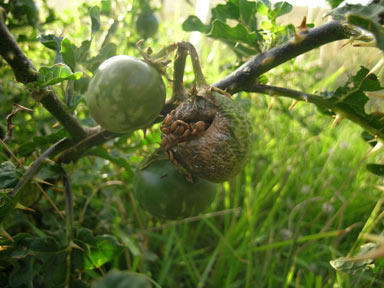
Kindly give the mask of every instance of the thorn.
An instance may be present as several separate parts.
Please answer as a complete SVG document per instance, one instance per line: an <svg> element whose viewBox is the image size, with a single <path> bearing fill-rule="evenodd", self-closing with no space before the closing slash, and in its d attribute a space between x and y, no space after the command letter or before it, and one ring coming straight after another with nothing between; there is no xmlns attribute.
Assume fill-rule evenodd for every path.
<svg viewBox="0 0 384 288"><path fill-rule="evenodd" d="M55 185L51 183L37 177L34 177L33 180L38 183L39 183L45 184L51 186Z"/></svg>
<svg viewBox="0 0 384 288"><path fill-rule="evenodd" d="M34 110L18 104L16 103L12 104L17 107L21 110L29 112L34 112Z"/></svg>
<svg viewBox="0 0 384 288"><path fill-rule="evenodd" d="M274 105L277 98L277 96L273 96L271 100L271 102L268 107L268 112L270 112Z"/></svg>
<svg viewBox="0 0 384 288"><path fill-rule="evenodd" d="M69 245L73 248L83 251L84 251L84 249L75 243L71 240Z"/></svg>
<svg viewBox="0 0 384 288"><path fill-rule="evenodd" d="M354 41L355 40L351 39L349 40L340 47L343 48L350 44L352 44Z"/></svg>
<svg viewBox="0 0 384 288"><path fill-rule="evenodd" d="M14 242L14 239L7 233L3 227L0 227L0 236L5 238L11 241L12 242Z"/></svg>
<svg viewBox="0 0 384 288"><path fill-rule="evenodd" d="M304 17L300 25L301 26L295 27L298 28L299 32L300 33L305 32L309 30L309 27L307 25L307 19L305 15Z"/></svg>
<svg viewBox="0 0 384 288"><path fill-rule="evenodd" d="M292 110L296 105L299 101L297 100L293 100L292 104L289 106L288 110Z"/></svg>
<svg viewBox="0 0 384 288"><path fill-rule="evenodd" d="M0 252L3 251L4 251L12 247L13 246L10 246L0 245Z"/></svg>
<svg viewBox="0 0 384 288"><path fill-rule="evenodd" d="M377 42L375 41L366 42L362 41L359 41L358 43L351 45L354 47L377 47Z"/></svg>
<svg viewBox="0 0 384 288"><path fill-rule="evenodd" d="M295 37L292 40L293 44L298 44L302 42L306 37L305 35L300 35L296 33L295 32L293 36Z"/></svg>
<svg viewBox="0 0 384 288"><path fill-rule="evenodd" d="M15 207L17 209L18 209L31 212L35 213L35 210L31 208L25 206L20 203L17 203Z"/></svg>
<svg viewBox="0 0 384 288"><path fill-rule="evenodd" d="M366 155L367 156L378 151L382 149L384 145L383 142L379 141L379 138L377 144L368 151Z"/></svg>
<svg viewBox="0 0 384 288"><path fill-rule="evenodd" d="M143 128L142 131L143 129L144 138L146 138L147 132L147 128Z"/></svg>
<svg viewBox="0 0 384 288"><path fill-rule="evenodd" d="M263 65L267 65L268 64L274 60L274 57L269 57L265 58L262 62Z"/></svg>
<svg viewBox="0 0 384 288"><path fill-rule="evenodd" d="M375 185L374 187L382 192L384 192L384 186L379 185Z"/></svg>
<svg viewBox="0 0 384 288"><path fill-rule="evenodd" d="M343 118L341 115L337 114L334 116L333 117L335 118L331 126L333 128L337 126Z"/></svg>
<svg viewBox="0 0 384 288"><path fill-rule="evenodd" d="M384 59L382 58L369 72L366 77L370 76L369 75L374 73L378 71L384 64Z"/></svg>

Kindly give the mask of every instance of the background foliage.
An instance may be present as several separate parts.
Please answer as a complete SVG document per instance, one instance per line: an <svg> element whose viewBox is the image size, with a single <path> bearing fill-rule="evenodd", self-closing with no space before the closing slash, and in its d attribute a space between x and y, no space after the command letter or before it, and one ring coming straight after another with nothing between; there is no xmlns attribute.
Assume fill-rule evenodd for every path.
<svg viewBox="0 0 384 288"><path fill-rule="evenodd" d="M15 200L7 196L34 160L68 133L16 78L7 63L0 58L0 138L4 140L9 130L7 116L20 105L24 106L12 118L12 135L0 151L0 219L4 237L0 238L0 287L123 287L128 281L132 287L329 287L376 287L382 284L382 260L372 261L375 255L361 262L348 262L347 258L359 252L360 246L367 241L376 242L375 247L362 249L366 254L383 242L382 237L372 238L383 231L382 186L382 151L367 153L376 142L372 135L364 133L369 142L361 140L362 128L349 121L342 121L336 126L332 125L333 120L313 105L301 102L291 109L292 100L242 92L233 96L248 112L253 124L255 142L251 160L244 171L231 181L220 184L215 202L206 214L178 221L166 222L152 217L139 207L132 195L132 176L139 162L157 148L161 140L158 123L145 136L142 130L115 138L90 150L74 163L58 164L55 157L48 160ZM125 0L73 1L70 7L59 9L49 1L16 0L0 2L6 13L5 23L20 47L40 72L39 81L29 89L52 85L58 96L84 126L93 127L83 96L92 73L102 61L114 55L125 54L141 57L135 46L140 37L135 30L135 21L144 8L143 1ZM194 8L187 0L176 3L154 1L150 3L160 21L159 31L154 37L146 39L144 45L156 51L171 42L189 39L191 30L205 34L196 45L200 53L203 70L210 84L220 80L254 55L268 50L290 40L305 15L311 27L320 25L315 11L294 9L286 2L272 4L265 0L254 2L232 0L212 7L211 17L206 25L194 15ZM327 45L285 63L258 78L259 83L297 89L322 96L326 101L351 111L380 130L382 117L379 104L374 104L374 111L367 111L368 96L365 91L381 91L382 74L380 69L368 77L369 72L383 56L377 47L342 47L346 40ZM355 13L356 17L346 19L359 27L380 27L372 33L381 49L382 28L377 20L379 10L351 6L349 10L333 10L336 19L345 20L346 12ZM186 86L191 87L193 82L192 69L188 62L186 70ZM33 210L14 210L17 201ZM69 194L73 200L73 212L68 207ZM330 1L334 8L342 1Z"/></svg>

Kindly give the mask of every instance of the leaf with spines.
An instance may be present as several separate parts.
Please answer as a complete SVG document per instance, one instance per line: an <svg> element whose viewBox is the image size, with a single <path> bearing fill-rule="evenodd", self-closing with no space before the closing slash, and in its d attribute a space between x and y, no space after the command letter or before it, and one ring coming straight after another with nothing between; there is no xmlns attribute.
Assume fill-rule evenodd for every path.
<svg viewBox="0 0 384 288"><path fill-rule="evenodd" d="M338 87L333 94L328 94L323 98L333 106L333 112L345 118L347 118L359 124L364 124L363 127L369 127L375 130L379 131L383 128L382 119L384 114L379 112L367 114L365 110L365 106L370 99L366 96L367 92L378 91L383 89L376 75L370 74L368 69L362 66L359 71L355 75L351 76L344 86Z"/></svg>
<svg viewBox="0 0 384 288"><path fill-rule="evenodd" d="M337 271L341 271L352 274L370 269L374 267L373 259L368 258L364 258L363 256L376 249L378 245L375 243L366 243L360 247L360 251L356 254L354 258L341 257L330 261L331 266Z"/></svg>
<svg viewBox="0 0 384 288"><path fill-rule="evenodd" d="M330 12L334 19L340 21L345 21L350 24L354 25L371 33L375 36L378 48L384 51L384 27L382 26L383 22L384 8L382 5L370 4L372 5L364 5L358 4L354 5L350 4L345 5L345 6L335 9Z"/></svg>

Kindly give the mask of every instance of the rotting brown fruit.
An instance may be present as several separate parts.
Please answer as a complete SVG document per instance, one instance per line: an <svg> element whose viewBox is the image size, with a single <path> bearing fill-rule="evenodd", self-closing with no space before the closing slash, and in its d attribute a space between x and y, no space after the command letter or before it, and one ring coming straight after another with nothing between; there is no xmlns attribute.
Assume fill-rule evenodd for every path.
<svg viewBox="0 0 384 288"><path fill-rule="evenodd" d="M214 182L222 182L228 180L240 172L246 164L250 156L252 148L252 127L245 111L241 108L239 104L233 101L228 94L216 88L208 87L202 87L197 90L192 89L188 98L184 101L174 110L165 117L162 127L162 140L161 144L168 154L169 158L176 165L180 164L194 176L199 177Z"/></svg>

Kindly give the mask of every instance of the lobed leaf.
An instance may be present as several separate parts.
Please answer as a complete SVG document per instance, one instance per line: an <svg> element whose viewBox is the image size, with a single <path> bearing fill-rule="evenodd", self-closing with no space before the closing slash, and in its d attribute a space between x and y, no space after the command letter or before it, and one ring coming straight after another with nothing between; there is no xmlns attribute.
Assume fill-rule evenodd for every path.
<svg viewBox="0 0 384 288"><path fill-rule="evenodd" d="M52 34L41 34L37 36L37 41L41 42L44 46L52 50L56 51L60 50L61 43L63 39L63 37L59 37Z"/></svg>
<svg viewBox="0 0 384 288"><path fill-rule="evenodd" d="M64 63L71 67L72 71L74 71L76 67L76 48L71 42L68 38L64 38L61 43L61 53Z"/></svg>
<svg viewBox="0 0 384 288"><path fill-rule="evenodd" d="M269 20L274 21L279 17L283 15L287 14L292 11L293 6L287 2L283 1L285 2L278 2L274 4L274 9L269 11L268 14L268 16Z"/></svg>
<svg viewBox="0 0 384 288"><path fill-rule="evenodd" d="M78 230L76 242L80 242L80 246L84 247L83 258L77 261L83 265L83 269L92 270L99 267L112 260L116 258L123 250L123 246L119 243L115 237L108 235L94 236L91 230L84 228Z"/></svg>
<svg viewBox="0 0 384 288"><path fill-rule="evenodd" d="M38 80L37 82L40 87L44 87L62 82L66 80L76 80L81 78L82 74L82 72L80 72L72 73L70 67L65 64L61 63L59 63L49 67L41 67L39 70L39 75Z"/></svg>
<svg viewBox="0 0 384 288"><path fill-rule="evenodd" d="M100 8L97 6L95 6L90 9L91 25L92 36L98 31L99 31L101 25L100 22Z"/></svg>
<svg viewBox="0 0 384 288"><path fill-rule="evenodd" d="M365 6L360 4L353 5L349 4L345 5L345 6L335 9L330 12L334 19L340 21L345 21L349 23L367 31L371 33L375 36L378 48L384 51L384 29L381 24L383 23L384 7L381 5L376 5L374 4Z"/></svg>
<svg viewBox="0 0 384 288"><path fill-rule="evenodd" d="M368 253L376 249L378 245L374 243L368 243L361 246L360 249L359 253L356 254L354 258L351 258L341 257L330 261L331 266L336 270L345 272L353 274L357 272L364 271L370 269L374 267L373 260L371 259L363 259L359 260L359 257L363 256Z"/></svg>

